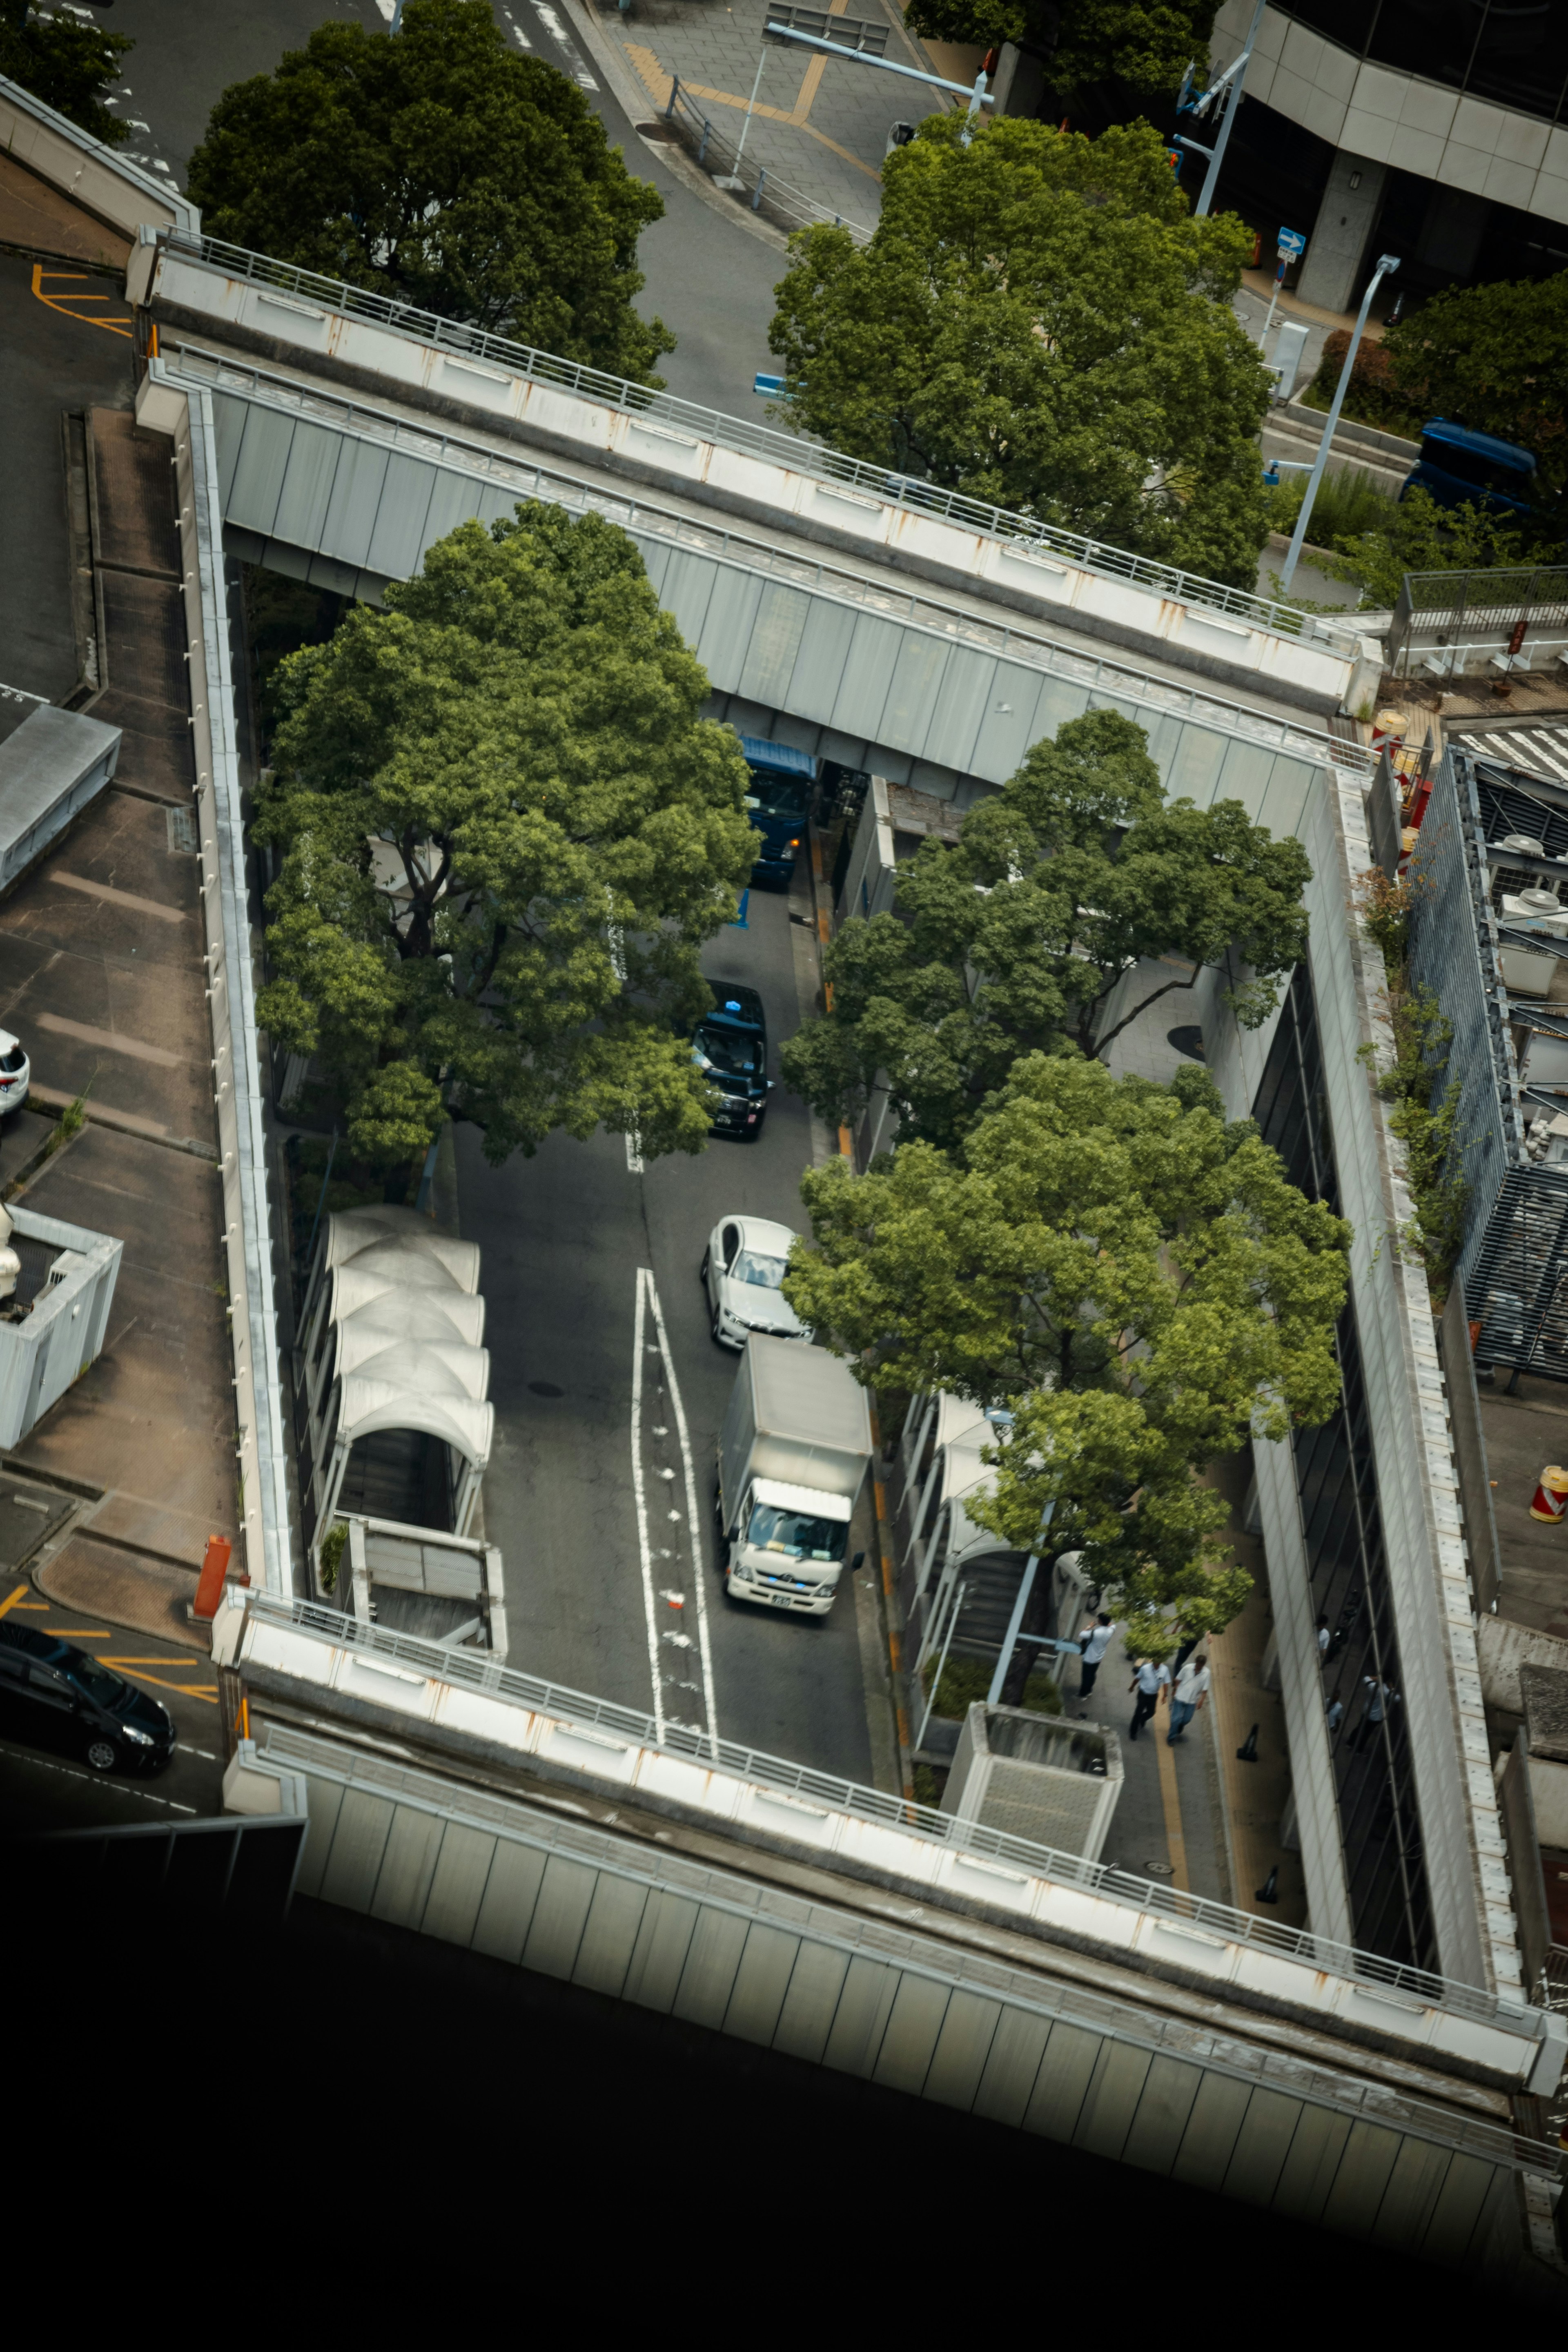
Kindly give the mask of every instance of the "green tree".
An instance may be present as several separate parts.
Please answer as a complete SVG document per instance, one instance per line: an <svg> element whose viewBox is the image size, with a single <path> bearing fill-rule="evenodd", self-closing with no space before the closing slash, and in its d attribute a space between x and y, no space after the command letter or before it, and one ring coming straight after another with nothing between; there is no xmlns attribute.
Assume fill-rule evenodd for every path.
<svg viewBox="0 0 1568 2352"><path fill-rule="evenodd" d="M879 227L864 250L841 228L817 226L795 236L769 341L784 364L787 422L855 456L1249 590L1268 528L1256 437L1268 405L1268 372L1228 306L1252 239L1234 215L1192 219L1158 135L1146 122L1110 130L1095 141L1006 118L962 144L958 117L929 117L912 142L888 157Z"/></svg>
<svg viewBox="0 0 1568 2352"><path fill-rule="evenodd" d="M1391 610L1396 604L1406 572L1476 569L1524 562L1525 534L1516 521L1466 502L1456 509L1439 506L1424 488L1416 487L1406 491L1382 522L1363 531L1333 538L1334 558L1326 567L1333 576L1359 584L1363 602L1379 610Z"/></svg>
<svg viewBox="0 0 1568 2352"><path fill-rule="evenodd" d="M1540 488L1552 503L1552 528L1562 536L1563 499L1568 492L1568 270L1542 279L1451 289L1429 299L1385 332L1383 344L1402 397L1426 417L1438 416L1530 448L1538 458Z"/></svg>
<svg viewBox="0 0 1568 2352"><path fill-rule="evenodd" d="M675 340L659 320L644 320L632 305L645 280L636 263L639 232L664 214L658 192L631 174L577 86L540 59L510 52L487 0L407 0L397 37L341 22L321 26L272 73L225 91L189 166L189 189L210 235L643 383L661 382L650 370Z"/></svg>
<svg viewBox="0 0 1568 2352"><path fill-rule="evenodd" d="M1189 63L1203 64L1208 58L1216 0L910 0L905 17L912 30L936 38L990 46L1010 41L1046 61L1051 88L1065 98L1106 80L1118 80L1132 91L1150 95L1178 90Z"/></svg>
<svg viewBox="0 0 1568 2352"><path fill-rule="evenodd" d="M1120 712L1090 711L1035 745L1007 786L970 811L955 847L929 837L897 874L897 912L844 924L826 953L833 1004L784 1045L786 1079L830 1122L855 1124L881 1073L899 1115L900 1138L917 1135L945 1150L958 1143L1020 1055L1041 1050L1101 1050L1145 1005L1187 983L1176 971L1152 982L1112 1026L1100 1030L1110 991L1145 958L1170 956L1225 972L1228 995L1243 1026L1259 1025L1276 1001L1276 982L1304 953L1307 921L1300 901L1310 870L1299 842L1274 839L1233 801L1201 811L1187 800L1167 803L1142 729ZM1250 967L1250 979L1231 978L1237 961Z"/></svg>
<svg viewBox="0 0 1568 2352"><path fill-rule="evenodd" d="M689 1026L712 1002L697 963L700 943L732 916L756 842L742 809L748 774L731 730L700 717L709 681L653 594L632 541L604 520L529 503L510 521L466 524L427 552L423 577L386 591L384 612L355 608L326 646L304 647L279 667L274 781L262 797L256 835L282 851L282 872L268 895L270 981L258 998L259 1021L288 1049L321 1055L347 1097L349 1141L366 1159L405 1163L436 1134L445 1108L481 1124L489 1160L533 1150L553 1127L584 1138L599 1125L640 1136L645 1153L703 1148L710 1098L691 1061Z"/></svg>
<svg viewBox="0 0 1568 2352"><path fill-rule="evenodd" d="M135 46L130 38L102 30L94 23L29 5L29 0L0 0L0 75L13 81L99 141L110 145L122 144L128 135L127 127L105 103L105 94L121 70L121 60Z"/></svg>
<svg viewBox="0 0 1568 2352"><path fill-rule="evenodd" d="M1129 1646L1161 1651L1227 1622L1244 1602L1249 1580L1214 1547L1226 1505L1196 1476L1214 1456L1327 1417L1340 1391L1331 1331L1344 1297L1349 1227L1294 1189L1249 1122L1226 1127L1212 1079L1194 1066L1169 1089L1110 1073L1079 1055L1023 1059L953 1155L917 1139L857 1177L841 1160L807 1173L803 1185L815 1240L795 1244L784 1291L795 1308L865 1382L904 1393L942 1389L1015 1414L996 1449L994 1495L964 1507L1018 1550L1030 1550L1049 1503L1051 1549L1086 1549L1096 1580L1119 1591L1131 1619Z"/></svg>

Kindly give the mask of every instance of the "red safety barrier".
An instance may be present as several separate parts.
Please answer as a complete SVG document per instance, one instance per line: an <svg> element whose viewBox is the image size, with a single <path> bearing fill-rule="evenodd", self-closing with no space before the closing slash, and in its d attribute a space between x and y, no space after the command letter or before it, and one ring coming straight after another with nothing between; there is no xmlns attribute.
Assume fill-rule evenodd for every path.
<svg viewBox="0 0 1568 2352"><path fill-rule="evenodd" d="M220 1601L232 1551L231 1540L216 1534L208 1537L192 1614L198 1620L210 1621L215 1617Z"/></svg>

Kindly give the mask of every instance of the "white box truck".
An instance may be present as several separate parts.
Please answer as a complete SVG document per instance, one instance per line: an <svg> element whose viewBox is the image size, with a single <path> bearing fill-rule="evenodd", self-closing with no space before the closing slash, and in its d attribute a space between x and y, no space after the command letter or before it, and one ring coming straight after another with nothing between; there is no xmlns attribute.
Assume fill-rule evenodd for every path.
<svg viewBox="0 0 1568 2352"><path fill-rule="evenodd" d="M738 1600L822 1616L833 1606L847 1548L850 1521L872 1452L868 1397L841 1360L819 1348L752 1333L742 1352L719 1442L716 1513L727 1591Z"/></svg>

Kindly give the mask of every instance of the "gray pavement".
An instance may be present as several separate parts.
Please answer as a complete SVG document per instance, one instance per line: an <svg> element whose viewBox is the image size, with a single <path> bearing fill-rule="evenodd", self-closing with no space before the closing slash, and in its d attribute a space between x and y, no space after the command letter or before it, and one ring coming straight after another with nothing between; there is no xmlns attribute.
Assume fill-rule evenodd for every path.
<svg viewBox="0 0 1568 2352"><path fill-rule="evenodd" d="M652 1588L665 1706L675 1720L702 1722L698 1650L662 1643L667 1631L696 1640L697 1575L709 1622L716 1725L721 1735L864 1781L873 1778L855 1597L846 1589L826 1620L788 1619L728 1601L715 1569L710 1517L715 1444L738 1360L712 1343L699 1268L710 1230L730 1211L768 1215L804 1230L798 1178L813 1158L813 1127L805 1105L778 1085L758 1144L714 1139L700 1158L675 1157L632 1173L624 1139L601 1136L584 1145L555 1135L534 1159L488 1168L472 1128L457 1134L461 1231L481 1245L497 1430L485 1499L487 1534L504 1550L514 1665L648 1711L655 1699L632 1475L632 1407L639 1268L652 1273L688 1429L697 1496L699 1570L689 1566L682 1456L668 1389L647 1393L644 1429L653 1549ZM779 1040L799 1024L795 940L805 937L782 894L752 892L747 929L727 929L704 954L705 971L759 987L767 1008L773 1073ZM677 1616L665 1596L672 1591L686 1603ZM656 1337L645 1310L644 1348Z"/></svg>

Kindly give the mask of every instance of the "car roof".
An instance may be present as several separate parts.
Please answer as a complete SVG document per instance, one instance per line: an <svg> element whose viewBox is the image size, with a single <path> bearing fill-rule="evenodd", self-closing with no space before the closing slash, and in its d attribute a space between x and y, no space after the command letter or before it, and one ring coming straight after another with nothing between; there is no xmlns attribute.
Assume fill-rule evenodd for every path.
<svg viewBox="0 0 1568 2352"><path fill-rule="evenodd" d="M1440 418L1430 420L1423 427L1423 439L1466 451L1512 470L1527 474L1536 471L1537 457L1527 448L1489 435L1479 433Z"/></svg>
<svg viewBox="0 0 1568 2352"><path fill-rule="evenodd" d="M765 1028L765 1017L761 996L757 991L741 984L710 982L717 1000L712 1013L702 1017L719 1021L731 1026L741 1025L761 1029Z"/></svg>
<svg viewBox="0 0 1568 2352"><path fill-rule="evenodd" d="M777 1222L746 1215L735 1215L721 1221L739 1224L743 1247L757 1249L768 1255L787 1255L790 1246L798 1236L792 1229Z"/></svg>

